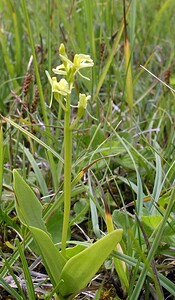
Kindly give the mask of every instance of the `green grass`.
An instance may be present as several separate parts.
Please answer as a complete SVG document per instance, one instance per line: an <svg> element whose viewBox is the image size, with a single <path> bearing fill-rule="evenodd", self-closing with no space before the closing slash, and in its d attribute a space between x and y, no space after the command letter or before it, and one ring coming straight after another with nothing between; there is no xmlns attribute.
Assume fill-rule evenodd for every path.
<svg viewBox="0 0 175 300"><path fill-rule="evenodd" d="M174 0L158 0L126 1L126 25L123 18L123 2L118 0L94 1L79 0L75 1L42 1L17 1L3 0L0 6L1 15L0 24L0 61L1 65L0 100L1 126L0 137L0 212L2 260L0 264L0 281L4 297L10 294L17 299L34 298L41 299L46 292L44 282L37 284L32 282L30 271L30 263L37 260L38 253L27 228L19 222L15 209L12 171L16 168L37 195L43 207L43 214L46 225L50 218L51 235L61 248L61 234L58 227L62 227L64 170L64 112L56 100L49 109L51 93L45 70L54 76L51 70L61 63L58 51L60 43L64 43L69 57L77 53L89 54L94 62L94 68L82 73L91 78L89 82L77 76L75 88L72 95L72 105L77 105L77 97L79 93L89 93L91 97L84 117L72 132L73 150L71 177L77 179L72 183L70 225L67 246L97 240L107 232L106 212L104 202L108 204L115 228L123 228L124 232L121 246L124 253L114 252L113 256L127 264L127 276L129 283L129 290L121 289L116 270L112 274L111 257L106 261L103 268L99 269L99 280L93 279L90 287L98 287L93 299L99 299L99 292L103 296L113 290L107 297L114 299L150 299L155 295L160 299L175 296L175 283L173 279L173 270L175 234L174 212L175 144L175 107L174 94L141 67L142 65L173 88L173 80L175 76L174 57L175 53L174 40L175 19L173 14ZM26 294L16 281L17 291L7 280L8 275L15 279L17 269L20 274L24 273ZM45 299L53 299L53 291L50 284ZM43 266L36 263L35 271L39 273ZM29 72L32 76L24 86L24 80ZM83 169L84 175L81 179L75 176ZM72 108L71 119L76 117L76 109ZM113 279L107 288L108 273ZM33 62L29 68L30 55L33 55ZM78 299L84 298L81 292ZM23 93L26 87L28 92Z"/></svg>

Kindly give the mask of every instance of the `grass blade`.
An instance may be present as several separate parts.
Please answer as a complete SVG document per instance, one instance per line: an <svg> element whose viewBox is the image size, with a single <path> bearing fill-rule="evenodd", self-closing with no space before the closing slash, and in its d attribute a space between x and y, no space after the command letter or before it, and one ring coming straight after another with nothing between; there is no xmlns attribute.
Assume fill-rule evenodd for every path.
<svg viewBox="0 0 175 300"><path fill-rule="evenodd" d="M43 196L49 195L48 190L46 183L44 179L44 177L38 166L38 165L34 158L30 152L29 149L28 149L21 144L19 144L21 148L24 152L28 159L34 171L42 192Z"/></svg>
<svg viewBox="0 0 175 300"><path fill-rule="evenodd" d="M6 291L10 293L10 295L11 295L15 298L13 299L19 300L23 300L25 299L21 297L16 290L9 285L1 276L0 278L0 284L4 287Z"/></svg>
<svg viewBox="0 0 175 300"><path fill-rule="evenodd" d="M31 137L34 140L39 144L44 147L44 148L48 150L63 163L64 161L62 157L48 145L34 135L20 126L21 125L16 124L15 122L8 118L1 116L5 121L10 123L13 126L19 130L24 134L27 136Z"/></svg>
<svg viewBox="0 0 175 300"><path fill-rule="evenodd" d="M110 52L106 61L106 63L102 71L102 73L99 79L98 83L94 97L94 99L96 99L102 86L107 74L117 49L123 32L124 28L124 21L122 21L122 23L120 27L117 35Z"/></svg>
<svg viewBox="0 0 175 300"><path fill-rule="evenodd" d="M22 263L22 267L24 274L26 285L27 290L29 299L31 300L35 300L36 298L35 294L34 287L31 276L27 263L22 247L19 241L17 240L16 239L17 248L19 252L20 258Z"/></svg>
<svg viewBox="0 0 175 300"><path fill-rule="evenodd" d="M12 277L16 285L18 290L18 295L19 293L24 300L26 299L26 298L23 291L21 285L20 287L20 283L17 278L13 271L13 270L10 266L8 261L3 253L2 252L2 256L5 263L5 265L7 268L9 273Z"/></svg>
<svg viewBox="0 0 175 300"><path fill-rule="evenodd" d="M132 71L132 63L130 49L130 45L127 32L126 14L125 7L125 0L123 0L124 12L124 33L125 37L124 44L125 62L126 72L126 91L127 103L129 108L130 114L130 121L132 125L133 104L133 88Z"/></svg>
<svg viewBox="0 0 175 300"><path fill-rule="evenodd" d="M2 196L2 192L3 176L3 161L4 157L3 152L3 133L1 123L0 126L0 210L1 212Z"/></svg>
<svg viewBox="0 0 175 300"><path fill-rule="evenodd" d="M175 194L175 186L172 191L171 197L169 202L163 219L158 228L157 233L154 239L150 250L148 255L147 260L148 264L150 264L156 252L158 245L159 247L160 240L162 235L167 221L172 210L174 204ZM134 290L130 298L130 300L137 300L140 294L140 292L144 283L146 275L147 275L147 268L148 267L144 266L141 273L139 278L137 282Z"/></svg>
<svg viewBox="0 0 175 300"><path fill-rule="evenodd" d="M175 284L163 275L164 274L158 273L158 276L162 286L172 295L175 296ZM125 262L129 265L134 267L135 268L137 266L138 262L138 260L130 256L123 254L122 254L118 252L114 252L113 255L113 256L118 258L119 259L123 260ZM139 269L142 271L144 267L144 265L141 261L139 264ZM151 276L152 275L148 272L147 276ZM130 299L131 298L127 299L130 300Z"/></svg>
<svg viewBox="0 0 175 300"><path fill-rule="evenodd" d="M24 13L25 18L27 26L30 42L33 58L34 66L35 70L36 78L37 83L40 97L40 102L42 111L45 124L45 125L49 125L45 103L44 98L43 91L42 87L39 73L37 60L36 56L34 43L33 39L32 32L29 19L26 3L26 1L24 0L22 0ZM46 130L48 131L48 129L46 126Z"/></svg>
<svg viewBox="0 0 175 300"><path fill-rule="evenodd" d="M153 190L152 196L153 200L155 203L156 204L157 204L158 200L160 196L162 184L162 161L160 156L156 153L155 152L156 160L156 174ZM154 205L154 203L153 203L151 211L153 215L154 214L156 210L156 205Z"/></svg>

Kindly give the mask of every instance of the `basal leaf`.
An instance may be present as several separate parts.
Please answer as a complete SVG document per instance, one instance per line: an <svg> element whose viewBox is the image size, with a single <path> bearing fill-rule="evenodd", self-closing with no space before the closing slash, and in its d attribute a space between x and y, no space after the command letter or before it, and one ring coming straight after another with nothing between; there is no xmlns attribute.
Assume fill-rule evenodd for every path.
<svg viewBox="0 0 175 300"><path fill-rule="evenodd" d="M86 286L93 277L110 254L114 249L119 241L121 240L123 231L121 228L110 233L102 238L83 251L71 258L65 265L62 271L60 279L63 280L60 284L59 291L63 296L68 294L73 293L82 289Z"/></svg>
<svg viewBox="0 0 175 300"><path fill-rule="evenodd" d="M150 216L141 216L141 221L142 219L143 225L149 226L148 227L153 231L154 231L160 223L162 221L163 217L160 215L152 215Z"/></svg>
<svg viewBox="0 0 175 300"><path fill-rule="evenodd" d="M42 218L42 206L32 189L29 186L19 174L16 170L13 171L14 181L15 203L15 207L19 218L22 223L28 226L31 226L39 228L47 232L47 231L46 227Z"/></svg>
<svg viewBox="0 0 175 300"><path fill-rule="evenodd" d="M29 229L31 232L33 236L35 242L37 246L43 261L44 265L51 280L53 285L56 286L58 283L60 279L60 275L63 268L66 262L66 260L59 251L57 247L56 247L48 234L42 230L38 228L32 227L30 225Z"/></svg>
<svg viewBox="0 0 175 300"><path fill-rule="evenodd" d="M51 216L47 222L46 226L49 233L50 233L53 243L56 244L60 242L61 240L62 235L63 219L63 213L58 210L56 210ZM70 234L69 232L69 237L67 238L70 238Z"/></svg>
<svg viewBox="0 0 175 300"><path fill-rule="evenodd" d="M80 244L82 245L77 245L73 247L67 248L66 251L66 257L69 259L78 254L82 251L86 249L87 246L85 245Z"/></svg>

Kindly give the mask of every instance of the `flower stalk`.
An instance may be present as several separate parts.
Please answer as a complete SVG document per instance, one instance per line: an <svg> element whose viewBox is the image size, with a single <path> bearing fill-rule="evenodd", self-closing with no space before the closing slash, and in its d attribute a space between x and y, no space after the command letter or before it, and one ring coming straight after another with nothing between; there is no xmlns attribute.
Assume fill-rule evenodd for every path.
<svg viewBox="0 0 175 300"><path fill-rule="evenodd" d="M61 246L62 255L65 256L66 245L67 237L69 226L70 211L71 201L71 180L72 160L72 130L70 127L70 115L71 111L70 102L70 95L68 95L66 101L66 108L64 120L64 216L63 221L62 242L62 248Z"/></svg>
<svg viewBox="0 0 175 300"><path fill-rule="evenodd" d="M84 68L92 67L94 64L92 60L89 55L80 54L76 54L73 61L69 60L64 46L65 45L61 44L59 50L59 54L62 61L62 64L53 69L53 72L57 75L66 77L65 78L61 78L59 82L56 77L51 77L47 70L46 74L51 85L52 89L52 93L51 97L50 106L51 108L53 96L57 101L62 108L64 112L64 212L63 221L62 240L61 251L63 256L66 257L66 244L69 228L70 213L71 203L71 182L72 160L72 131L78 123L84 114L85 110L87 106L87 102L90 98L91 95L79 94L79 100L77 106L77 115L73 123L71 125L71 92L74 86L74 81L76 74L84 78L89 80L90 79L81 74L80 70Z"/></svg>

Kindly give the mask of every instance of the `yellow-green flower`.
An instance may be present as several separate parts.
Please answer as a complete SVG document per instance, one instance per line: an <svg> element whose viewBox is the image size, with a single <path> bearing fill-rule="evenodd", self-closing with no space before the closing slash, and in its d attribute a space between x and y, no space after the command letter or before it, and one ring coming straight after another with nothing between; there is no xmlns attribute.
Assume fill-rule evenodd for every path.
<svg viewBox="0 0 175 300"><path fill-rule="evenodd" d="M70 91L68 82L63 78L58 82L56 77L52 77L52 92L55 93L55 92L60 94L64 96L67 96L68 93L69 95L71 91Z"/></svg>
<svg viewBox="0 0 175 300"><path fill-rule="evenodd" d="M87 107L87 102L91 97L90 95L86 96L85 94L81 94L80 92L79 96L78 107L78 111L77 115L79 119L83 116L84 112Z"/></svg>
<svg viewBox="0 0 175 300"><path fill-rule="evenodd" d="M93 61L89 55L79 54L75 54L73 62L70 60L69 60L66 53L65 48L63 44L62 43L59 49L59 53L60 57L63 62L64 63L60 65L53 69L53 71L55 74L62 75L66 75L70 78L73 78L77 72L81 77L82 77L89 80L90 79L82 75L79 71L80 70L84 68L92 67L94 65Z"/></svg>
<svg viewBox="0 0 175 300"><path fill-rule="evenodd" d="M83 94L80 93L79 95L78 108L81 108L86 109L87 105L87 101L90 100L91 96L89 95L85 96L87 95Z"/></svg>
<svg viewBox="0 0 175 300"><path fill-rule="evenodd" d="M71 93L71 91L70 91L68 82L63 78L58 82L56 77L53 77L51 78L47 70L46 73L46 74L51 85L53 94L55 92L56 92L64 96L66 96L66 95Z"/></svg>
<svg viewBox="0 0 175 300"><path fill-rule="evenodd" d="M85 110L87 107L87 101L92 97L89 95L86 96L85 94L81 94L80 92L79 96L78 107L77 105L78 109L76 119L74 121L71 126L71 129L73 129L77 124L84 114Z"/></svg>
<svg viewBox="0 0 175 300"><path fill-rule="evenodd" d="M94 65L93 61L89 55L80 54L76 54L74 57L73 63L77 71L78 70L79 70L83 68L92 67Z"/></svg>
<svg viewBox="0 0 175 300"><path fill-rule="evenodd" d="M63 78L58 82L56 77L53 77L51 78L47 70L46 73L46 74L51 85L52 89L52 93L51 97L50 106L51 108L53 96L53 93L55 97L58 102L60 103L59 99L59 95L66 96L71 93L71 90L70 90L68 82Z"/></svg>
<svg viewBox="0 0 175 300"><path fill-rule="evenodd" d="M65 111L66 111L66 109L62 101L62 99L60 99L60 95L67 97L71 92L73 87L74 81L74 77L77 73L84 78L89 80L90 79L84 76L80 73L80 69L91 67L94 65L93 61L89 55L79 54L75 54L73 61L69 60L66 52L64 44L61 44L59 50L59 54L62 61L62 64L53 69L53 72L58 75L65 76L65 78L62 78L59 82L55 76L51 78L47 70L46 74L50 83L52 88L52 92L50 106L52 105L53 95ZM87 106L87 102L90 98L90 96L86 96L85 94L80 94L79 96L78 107L78 118L80 118L83 114Z"/></svg>

